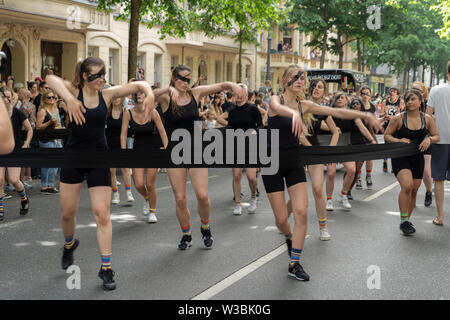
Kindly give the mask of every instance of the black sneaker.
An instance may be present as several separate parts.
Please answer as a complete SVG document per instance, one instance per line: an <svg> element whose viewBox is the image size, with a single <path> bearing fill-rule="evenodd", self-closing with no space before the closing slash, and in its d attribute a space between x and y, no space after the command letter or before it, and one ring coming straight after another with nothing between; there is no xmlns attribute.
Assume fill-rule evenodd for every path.
<svg viewBox="0 0 450 320"><path fill-rule="evenodd" d="M73 255L73 253L78 246L79 245L79 241L78 239L74 239L74 242L71 248L72 249L66 249L64 246L62 259L61 261L63 270L64 269L65 271L69 266L73 264L74 260Z"/></svg>
<svg viewBox="0 0 450 320"><path fill-rule="evenodd" d="M384 161L383 164L383 172L387 172L388 171L387 162L388 161Z"/></svg>
<svg viewBox="0 0 450 320"><path fill-rule="evenodd" d="M105 290L115 290L116 288L116 284L114 280L115 273L111 268L104 270L102 269L104 268L100 268L100 270L98 274L99 278L103 280L103 283L102 288Z"/></svg>
<svg viewBox="0 0 450 320"><path fill-rule="evenodd" d="M55 187L47 189L47 192L51 194L58 194L59 192L59 190Z"/></svg>
<svg viewBox="0 0 450 320"><path fill-rule="evenodd" d="M26 215L28 213L29 209L29 201L27 197L25 200L21 200L20 216L21 215Z"/></svg>
<svg viewBox="0 0 450 320"><path fill-rule="evenodd" d="M205 248L211 249L213 242L213 237L212 239L210 228L206 229L201 228L202 240L204 244Z"/></svg>
<svg viewBox="0 0 450 320"><path fill-rule="evenodd" d="M40 193L41 191L41 194L50 194L49 189L41 189Z"/></svg>
<svg viewBox="0 0 450 320"><path fill-rule="evenodd" d="M412 225L409 221L404 221L404 222L400 224L400 229L404 234L405 235L409 235L414 233L415 231L414 227Z"/></svg>
<svg viewBox="0 0 450 320"><path fill-rule="evenodd" d="M289 265L288 274L290 276L295 278L300 281L309 281L310 277L309 276L303 269L301 265L297 262L296 261L294 265Z"/></svg>
<svg viewBox="0 0 450 320"><path fill-rule="evenodd" d="M292 239L287 238L286 240L286 244L288 249L288 253L289 257L291 257L292 245Z"/></svg>
<svg viewBox="0 0 450 320"><path fill-rule="evenodd" d="M428 207L432 204L432 192L426 192L424 204L427 208Z"/></svg>
<svg viewBox="0 0 450 320"><path fill-rule="evenodd" d="M190 235L183 235L183 236L178 246L179 249L181 250L185 250L191 247L192 245L192 236Z"/></svg>
<svg viewBox="0 0 450 320"><path fill-rule="evenodd" d="M415 234L416 230L413 224L409 221L408 222L410 226L410 228L413 234L414 232Z"/></svg>
<svg viewBox="0 0 450 320"><path fill-rule="evenodd" d="M351 195L351 190L349 190L347 194L348 201L349 200L354 200L352 194Z"/></svg>
<svg viewBox="0 0 450 320"><path fill-rule="evenodd" d="M3 221L4 219L4 212L3 208L1 209L0 210L0 221Z"/></svg>

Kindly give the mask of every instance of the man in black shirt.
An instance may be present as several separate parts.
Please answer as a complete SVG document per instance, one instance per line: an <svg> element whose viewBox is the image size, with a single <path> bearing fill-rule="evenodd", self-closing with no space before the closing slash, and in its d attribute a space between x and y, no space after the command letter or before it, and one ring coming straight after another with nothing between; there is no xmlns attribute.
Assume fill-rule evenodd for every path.
<svg viewBox="0 0 450 320"><path fill-rule="evenodd" d="M228 111L233 107L235 106L235 98L233 92L227 92L226 97L227 98L225 103L222 106L222 110L224 113Z"/></svg>

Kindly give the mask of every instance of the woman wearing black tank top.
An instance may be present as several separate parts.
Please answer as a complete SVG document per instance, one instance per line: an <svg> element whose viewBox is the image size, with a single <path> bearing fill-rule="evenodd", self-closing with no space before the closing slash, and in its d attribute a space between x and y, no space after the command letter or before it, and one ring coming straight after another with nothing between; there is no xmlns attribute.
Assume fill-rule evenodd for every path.
<svg viewBox="0 0 450 320"><path fill-rule="evenodd" d="M201 101L202 98L213 93L227 90L231 90L239 95L244 95L244 90L233 83L227 82L211 85L203 85L190 89L189 84L193 73L189 67L183 65L179 65L173 69L172 74L169 93L161 95L157 100L161 105L166 128L169 138L169 145L172 132L179 127L187 130L192 133L194 129L194 121L200 120L197 105L197 101ZM208 168L191 168L187 170L183 168L171 168L167 170L174 194L176 203L176 213L183 235L178 247L181 251L187 249L191 246L192 239L190 221L190 213L187 204L186 187L188 170L198 203L198 211L201 221L201 230L203 242L206 248L211 248L213 241L210 228L210 214L211 208L208 193Z"/></svg>
<svg viewBox="0 0 450 320"><path fill-rule="evenodd" d="M367 123L367 119L375 119L377 128L382 128L376 117L373 114L362 112L367 116L350 120L351 119L335 119L335 123L342 133L350 133L355 130L357 130L371 143L376 143L375 139L371 136L370 132L363 121ZM340 201L344 209L349 210L352 208L347 195L355 176L356 167L355 162L344 162L343 164L345 171L340 197ZM326 182L327 202L326 209L330 211L334 210L332 199L334 189L336 170L336 163L332 163L327 165L327 178ZM335 95L331 104L332 109L341 110L347 110L348 98L344 92L337 92Z"/></svg>
<svg viewBox="0 0 450 320"><path fill-rule="evenodd" d="M166 148L168 143L167 136L159 114L156 109L149 111L144 104L145 95L140 92L133 97L135 104L134 108L127 110L124 114L122 123L120 141L122 149L126 149L126 142L129 130L132 133L134 138L133 149L138 150L145 150L157 148ZM156 210L157 197L156 188L156 179L159 168L133 168L133 178L136 189L145 199L143 214L148 216L148 223L157 223Z"/></svg>
<svg viewBox="0 0 450 320"><path fill-rule="evenodd" d="M120 98L117 98L113 100L107 114L106 128L105 132L108 146L109 149L121 149L120 138L124 109L123 105L124 97ZM134 202L135 200L132 194L131 187L131 174L129 168L121 168L122 176L124 181L124 185L128 202ZM120 204L120 196L118 188L118 184L116 172L116 168L110 168L111 175L112 189L112 204Z"/></svg>
<svg viewBox="0 0 450 320"><path fill-rule="evenodd" d="M320 230L319 229L320 234L319 239L326 242L332 238L327 228L327 213L325 208L326 202L323 185L324 181L324 164L317 164L315 165L308 165L307 169L311 182L312 192L314 197L317 216ZM302 135L300 141L303 146L318 146L319 144L318 136L322 121L325 122L332 135L329 146L334 146L337 144L339 137L339 131L332 117L325 115L314 115L308 112L304 114L304 121L308 131L307 135ZM323 100L327 93L327 86L325 81L321 79L312 79L308 88L310 100L319 105L322 105Z"/></svg>
<svg viewBox="0 0 450 320"><path fill-rule="evenodd" d="M100 58L90 57L77 64L74 83L66 81L54 75L47 76L46 81L52 89L67 102L71 131L65 147L69 148L86 149L97 148L106 149L105 127L107 112L112 100L142 91L147 95L145 105L151 110L155 107L154 95L148 83L141 81L113 87L102 91L105 84L105 64ZM111 190L111 181L109 168L80 169L74 168L63 168L61 171L60 186L61 220L65 241L62 263L63 269L67 269L74 262L73 253L80 242L74 238L76 223L76 217L83 179L87 176L92 211L97 225L97 236L102 265L98 274L103 281L103 290L114 290L116 286L111 265L112 243L112 226L110 216ZM89 156L88 150L85 156Z"/></svg>
<svg viewBox="0 0 450 320"><path fill-rule="evenodd" d="M288 270L288 275L302 281L309 281L309 276L299 263L307 230L308 194L305 172L303 164L290 162L280 165L278 172L273 175L262 175L265 188L274 214L277 227L285 235L291 259ZM374 116L369 114L350 110L329 108L321 106L311 101L300 101L298 97L303 96L303 92L307 79L305 71L296 65L291 65L285 71L282 78L282 82L284 90L282 96L272 96L270 102L268 128L280 130L279 147L279 155L282 159L287 149L295 148L299 145L299 141L304 127L302 123L302 114L307 112L317 115L329 115L345 119L355 119L362 118L367 120L377 131L382 128ZM289 214L291 210L294 215L294 228L292 234L289 220ZM290 200L290 206L286 204L284 191L286 183Z"/></svg>
<svg viewBox="0 0 450 320"><path fill-rule="evenodd" d="M396 116L391 119L385 133L384 138L387 143L401 142L408 143L414 142L419 143L419 149L420 153L412 156L396 158L392 158L392 168L401 187L398 199L401 219L400 229L406 235L414 234L416 230L409 220L416 205L416 200L417 192L421 184L424 170L424 158L423 153L434 143L439 142L440 138L434 119L427 114L420 112L420 107L423 100L423 97L420 91L413 89L405 94L404 98L406 105L406 111Z"/></svg>

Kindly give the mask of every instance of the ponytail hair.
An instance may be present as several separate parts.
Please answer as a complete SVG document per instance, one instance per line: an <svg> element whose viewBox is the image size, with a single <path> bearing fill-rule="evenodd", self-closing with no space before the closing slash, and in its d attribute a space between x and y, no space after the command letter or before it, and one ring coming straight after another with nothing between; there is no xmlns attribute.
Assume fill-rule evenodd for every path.
<svg viewBox="0 0 450 320"><path fill-rule="evenodd" d="M84 60L80 62L77 63L75 71L75 77L72 83L76 88L80 90L84 87L85 83L84 82L83 73L87 73L86 74L90 73L93 67L98 66L104 67L105 65L102 59L101 59L97 57L89 57Z"/></svg>

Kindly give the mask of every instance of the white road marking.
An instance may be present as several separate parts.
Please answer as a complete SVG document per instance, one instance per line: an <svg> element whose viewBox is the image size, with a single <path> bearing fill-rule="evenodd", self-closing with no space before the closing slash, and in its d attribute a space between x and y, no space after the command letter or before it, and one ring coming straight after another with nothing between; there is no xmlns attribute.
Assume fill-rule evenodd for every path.
<svg viewBox="0 0 450 320"><path fill-rule="evenodd" d="M390 185L380 190L374 194L362 200L362 201L367 202L371 201L379 197L383 194L400 185L399 184L398 182L395 182Z"/></svg>
<svg viewBox="0 0 450 320"><path fill-rule="evenodd" d="M281 246L255 261L235 272L226 278L191 299L192 300L207 300L216 295L222 291L246 276L257 269L269 262L287 250L286 244L281 245Z"/></svg>
<svg viewBox="0 0 450 320"><path fill-rule="evenodd" d="M34 220L31 219L21 219L19 220L3 224L0 224L0 228L5 228L16 225L26 222L30 222Z"/></svg>

